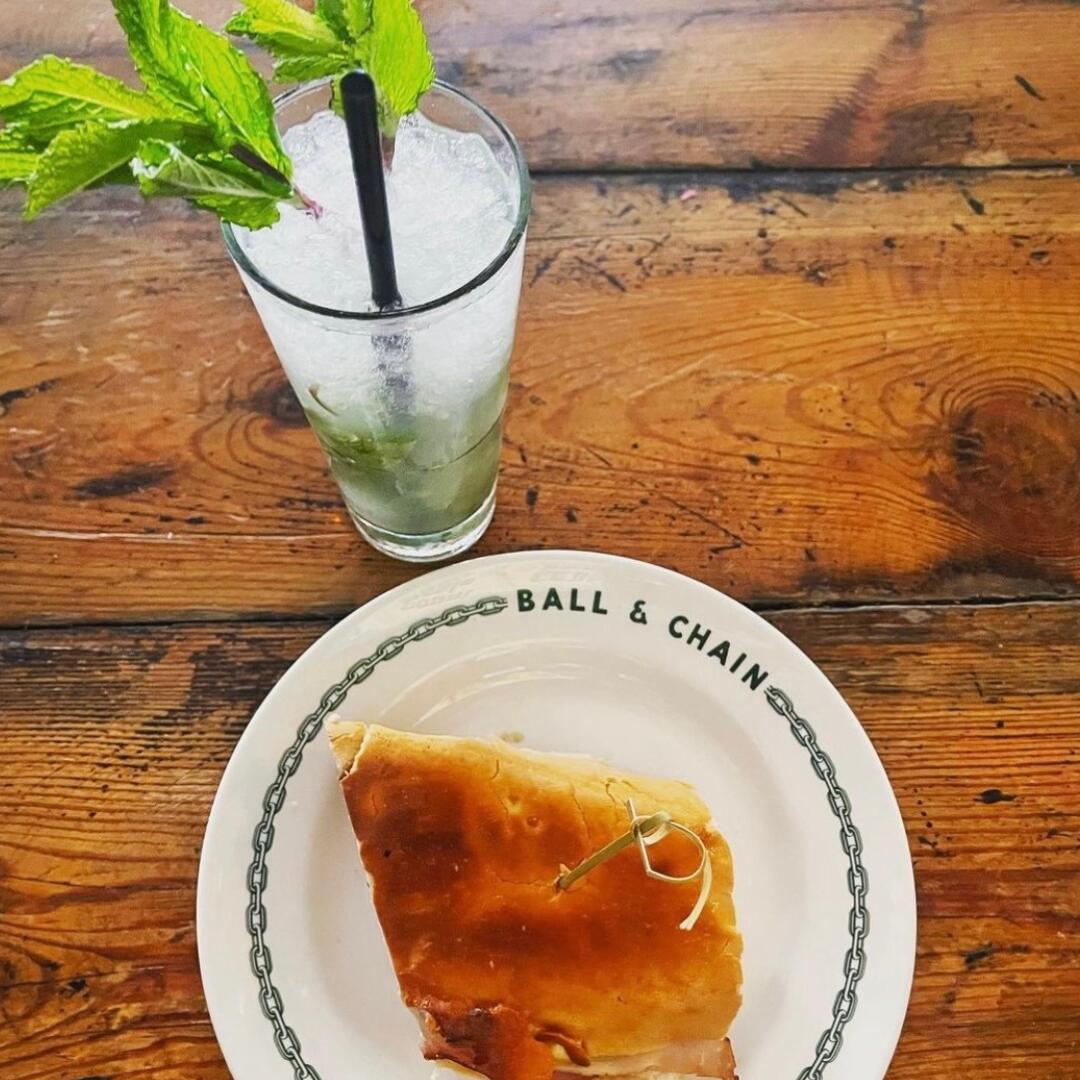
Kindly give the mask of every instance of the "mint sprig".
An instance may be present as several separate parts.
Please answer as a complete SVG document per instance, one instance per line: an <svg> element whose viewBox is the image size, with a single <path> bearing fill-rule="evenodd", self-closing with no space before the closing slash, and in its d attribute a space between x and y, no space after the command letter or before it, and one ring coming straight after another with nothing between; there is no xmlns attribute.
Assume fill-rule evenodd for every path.
<svg viewBox="0 0 1080 1080"><path fill-rule="evenodd" d="M234 223L260 227L277 221L279 201L302 202L290 183L292 165L281 144L267 87L246 58L230 41L177 10L166 0L114 0L114 7L145 89L135 89L90 67L51 56L40 58L0 83L0 182L25 184L27 191L25 216L30 219L63 197L102 183L137 181L144 195L180 195Z"/></svg>
<svg viewBox="0 0 1080 1080"><path fill-rule="evenodd" d="M232 17L225 29L246 36L268 50L276 60L275 77L283 81L297 81L326 76L339 77L358 67L365 69L376 84L381 128L386 136L393 137L402 116L412 112L435 78L435 69L422 24L411 0L318 0L314 14L287 0L243 0L244 9Z"/></svg>
<svg viewBox="0 0 1080 1080"><path fill-rule="evenodd" d="M232 223L257 228L275 223L280 201L315 207L291 185L292 165L277 133L269 91L246 57L229 40L178 10L167 0L111 0L143 86L137 89L87 66L53 56L42 56L0 84L0 184L24 184L27 190L25 217L32 218L61 198L103 183L136 183L147 197L178 195ZM287 0L243 0L244 8L230 19L227 29L250 38L274 54L277 78L293 81L341 75L360 66L368 71L377 86L381 127L389 138L434 81L434 67L422 25L410 0L318 0L312 13Z"/></svg>
<svg viewBox="0 0 1080 1080"><path fill-rule="evenodd" d="M176 9L166 0L112 0L117 17L127 37L130 50L141 78L149 90L159 94L209 127L222 150L236 143L247 144L271 166L290 176L291 164L283 151L273 118L273 107L267 87L248 60L229 40Z"/></svg>
<svg viewBox="0 0 1080 1080"><path fill-rule="evenodd" d="M410 0L371 0L371 29L357 41L357 54L361 64L376 84L381 126L391 135L396 128L399 118L414 111L422 95L429 89L435 78L435 68L421 20Z"/></svg>

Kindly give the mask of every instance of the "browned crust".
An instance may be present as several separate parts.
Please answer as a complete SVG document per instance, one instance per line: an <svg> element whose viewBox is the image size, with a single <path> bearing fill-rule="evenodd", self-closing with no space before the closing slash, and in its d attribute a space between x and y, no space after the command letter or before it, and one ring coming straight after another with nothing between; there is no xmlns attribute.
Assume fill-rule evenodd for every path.
<svg viewBox="0 0 1080 1080"><path fill-rule="evenodd" d="M624 775L593 759L526 752L503 744L400 732L374 726L338 725L331 732L348 809L373 886L375 903L406 1004L429 1016L428 1049L496 1080L550 1080L558 1064L644 1054L672 1044L721 1039L740 1004L741 942L733 923L731 854L692 787L678 782ZM602 865L565 893L553 888L561 864L574 865L627 828L626 798L633 797L641 814L664 809L696 832L709 850L715 880L708 904L693 931L677 929L697 896L698 884L672 885L647 879L633 848ZM686 873L698 862L692 845L675 836L652 849L654 866L669 873Z"/></svg>

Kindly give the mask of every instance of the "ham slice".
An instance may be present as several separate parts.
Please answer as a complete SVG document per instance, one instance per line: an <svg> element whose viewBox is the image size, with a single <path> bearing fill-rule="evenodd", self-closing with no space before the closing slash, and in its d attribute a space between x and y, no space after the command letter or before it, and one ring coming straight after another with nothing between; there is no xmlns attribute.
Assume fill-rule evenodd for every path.
<svg viewBox="0 0 1080 1080"><path fill-rule="evenodd" d="M710 1078L721 1080L737 1080L734 1057L729 1040L725 1039L682 1043L664 1047L652 1053L594 1062L590 1068L565 1067L556 1073L556 1080L579 1080L583 1077L603 1078L607 1080L639 1080L656 1077L684 1080Z"/></svg>

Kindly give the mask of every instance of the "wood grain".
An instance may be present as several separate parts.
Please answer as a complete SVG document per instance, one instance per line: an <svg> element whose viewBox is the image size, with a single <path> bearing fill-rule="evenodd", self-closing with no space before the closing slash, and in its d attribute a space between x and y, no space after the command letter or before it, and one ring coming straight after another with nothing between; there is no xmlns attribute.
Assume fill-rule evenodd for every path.
<svg viewBox="0 0 1080 1080"><path fill-rule="evenodd" d="M0 1054L5 1080L81 1080L86 1077L227 1080L202 1003L195 956L194 890L202 829L220 774L248 715L284 669L328 624L308 623L8 631L0 635L0 697L5 703L5 766L0 775ZM772 620L825 668L858 712L888 769L907 825L919 888L920 928L917 973L910 1013L890 1080L1074 1080L1080 1035L1080 603L774 613Z"/></svg>
<svg viewBox="0 0 1080 1080"><path fill-rule="evenodd" d="M499 0L424 0L422 5L442 74L499 112L522 139L533 168L559 168L780 165L821 167L1067 162L1080 157L1080 125L1075 90L1080 77L1080 10L1067 0L729 0L712 5L683 0L538 0L518 5ZM108 0L42 0L33 4L9 4L0 23L0 75L47 51L87 59L117 75L130 71ZM237 0L188 0L180 6L217 27L223 24Z"/></svg>
<svg viewBox="0 0 1080 1080"><path fill-rule="evenodd" d="M503 465L500 509L480 552L547 546L605 550L667 563L755 603L1077 595L1080 578L1080 218L1077 178L1067 171L966 174L819 174L545 178L538 183ZM0 197L0 621L130 620L342 612L412 574L359 542L211 220L171 203L143 204L130 192L91 195L28 226L16 220L14 194Z"/></svg>
<svg viewBox="0 0 1080 1080"><path fill-rule="evenodd" d="M897 788L917 873L921 936L912 1006L890 1080L1076 1080L1080 1046L1080 207L1075 170L1049 167L1080 160L1080 5L1070 0L645 0L421 1L443 74L495 109L521 137L538 179L497 517L478 553L539 547L602 549L671 565L761 607L888 601L883 608L774 611L768 616L826 669L862 718ZM374 555L357 537L210 219L114 191L83 198L24 227L14 195L0 193L0 627L0 693L5 760L0 773L0 1074L6 1080L228 1080L204 1007L195 956L194 893L202 829L222 769L251 712L288 664L341 613L415 573ZM49 50L131 76L108 0L37 0L0 14L0 77ZM231 0L181 0L182 7L218 26L236 5ZM1026 600L970 606L903 606L915 601ZM219 619L216 625L133 626L177 619ZM854 169L847 172L767 172L768 166Z"/></svg>

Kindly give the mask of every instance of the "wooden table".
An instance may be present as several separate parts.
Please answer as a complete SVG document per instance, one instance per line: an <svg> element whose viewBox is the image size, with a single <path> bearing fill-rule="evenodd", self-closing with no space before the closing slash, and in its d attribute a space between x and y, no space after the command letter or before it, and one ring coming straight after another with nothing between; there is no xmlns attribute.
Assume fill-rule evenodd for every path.
<svg viewBox="0 0 1080 1080"><path fill-rule="evenodd" d="M1057 0L731 0L714 7L685 0L434 0L424 5L443 72L499 112L523 139L537 182L497 517L478 554L547 546L604 550L667 564L727 591L762 612L823 666L860 715L889 771L907 823L919 890L920 938L913 1003L889 1080L1075 1080L1080 1074L1080 179L1080 6ZM323 461L208 216L114 190L87 195L24 226L15 193L0 194L0 734L0 1074L7 1080L226 1080L206 1013L195 958L194 893L201 834L218 779L250 712L296 655L347 610L417 572L367 550L349 525ZM128 72L107 0L38 0L0 12L0 75L51 49ZM221 25L227 0L188 0L190 12Z"/></svg>

